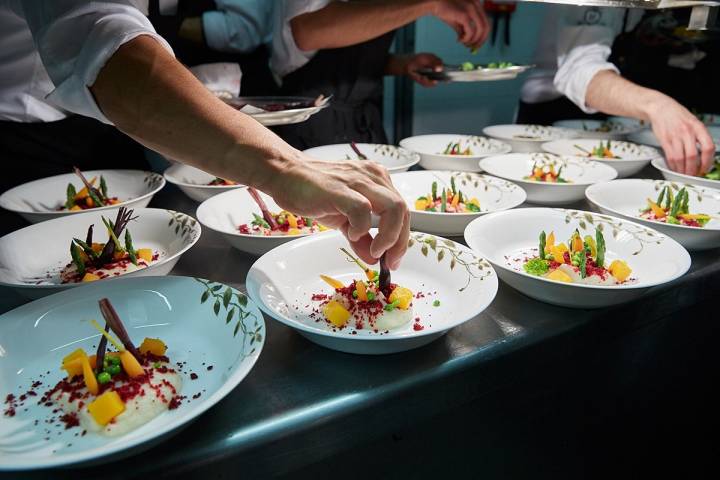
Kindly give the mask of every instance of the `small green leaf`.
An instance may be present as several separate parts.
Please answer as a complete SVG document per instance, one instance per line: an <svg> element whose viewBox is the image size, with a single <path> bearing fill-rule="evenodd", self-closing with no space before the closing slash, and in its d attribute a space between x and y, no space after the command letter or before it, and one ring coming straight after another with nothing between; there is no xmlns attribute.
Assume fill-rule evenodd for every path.
<svg viewBox="0 0 720 480"><path fill-rule="evenodd" d="M424 244L421 249L421 252L426 258L428 254L428 248L426 244Z"/></svg>
<svg viewBox="0 0 720 480"><path fill-rule="evenodd" d="M216 300L213 307L214 312L216 315L216 316L218 315L220 310L221 304L219 299L216 299Z"/></svg>
<svg viewBox="0 0 720 480"><path fill-rule="evenodd" d="M219 291L224 286L220 285L216 285L212 287L212 291L215 292Z"/></svg>
<svg viewBox="0 0 720 480"><path fill-rule="evenodd" d="M455 268L456 264L456 262L455 258L453 258L450 263L450 269L453 270Z"/></svg>
<svg viewBox="0 0 720 480"><path fill-rule="evenodd" d="M223 295L223 305L226 309L227 308L232 298L232 290L229 286L225 291Z"/></svg>
<svg viewBox="0 0 720 480"><path fill-rule="evenodd" d="M206 302L208 299L211 291L207 290L202 294L201 299L201 304Z"/></svg>
<svg viewBox="0 0 720 480"><path fill-rule="evenodd" d="M242 307L246 307L248 302L247 296L242 293L239 293L239 291L236 295L237 298L239 303Z"/></svg>
<svg viewBox="0 0 720 480"><path fill-rule="evenodd" d="M235 327L233 333L234 338L240 330L241 323L239 320Z"/></svg>
<svg viewBox="0 0 720 480"><path fill-rule="evenodd" d="M232 307L228 312L227 316L226 317L226 324L230 323L235 312L235 307Z"/></svg>
<svg viewBox="0 0 720 480"><path fill-rule="evenodd" d="M442 250L438 252L437 257L438 262L442 261L444 257L446 251Z"/></svg>

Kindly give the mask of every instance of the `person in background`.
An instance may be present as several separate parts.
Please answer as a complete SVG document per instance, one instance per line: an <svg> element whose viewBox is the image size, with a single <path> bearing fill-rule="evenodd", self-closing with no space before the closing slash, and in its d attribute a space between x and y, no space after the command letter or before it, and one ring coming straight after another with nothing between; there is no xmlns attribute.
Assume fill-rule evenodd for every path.
<svg viewBox="0 0 720 480"><path fill-rule="evenodd" d="M326 144L350 142L388 143L382 119L383 76L388 75L408 75L423 86L435 85L415 71L424 68L442 70L442 61L437 56L427 53L402 56L389 54L395 30L427 15L434 15L457 31L459 41L470 48L478 48L488 36L488 24L480 2L476 0L398 0L379 1L284 0L276 7L271 61L270 65L284 95L313 97L333 95L331 105L301 124L278 127L274 130L294 147L303 149Z"/></svg>
<svg viewBox="0 0 720 480"><path fill-rule="evenodd" d="M537 51L537 64L540 68L529 77L523 86L517 122L550 124L559 119L582 118L601 111L605 114L626 116L649 122L663 149L669 165L673 170L692 175L699 174L711 168L715 149L713 141L704 124L687 109L665 93L639 85L621 76L618 68L610 60L614 39L624 31L633 31L644 15L643 11L593 7L548 6ZM705 91L710 92L714 87L708 83ZM644 79L636 76L636 80L642 83ZM649 76L655 75L651 70Z"/></svg>
<svg viewBox="0 0 720 480"><path fill-rule="evenodd" d="M174 57L168 43L156 34L148 19L128 0L86 2L82 0L0 0L1 15L12 17L17 26L12 47L26 54L25 60L46 73L48 91L39 90L34 93L64 110L91 117L115 127L142 144L162 154L219 176L253 186L271 195L282 208L315 218L343 232L358 255L371 264L385 254L388 267L396 270L407 248L409 236L409 212L404 200L394 188L386 170L373 162L318 162L291 147L260 124L216 98ZM369 235L372 212L380 217L378 234L373 238ZM36 70L24 69L25 78L16 78L17 84L30 83Z"/></svg>

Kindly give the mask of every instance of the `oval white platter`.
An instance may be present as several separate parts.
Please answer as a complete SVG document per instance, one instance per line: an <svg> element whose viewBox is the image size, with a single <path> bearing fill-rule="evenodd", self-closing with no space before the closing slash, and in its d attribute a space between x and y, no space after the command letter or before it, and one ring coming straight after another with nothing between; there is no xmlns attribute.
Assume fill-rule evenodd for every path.
<svg viewBox="0 0 720 480"><path fill-rule="evenodd" d="M199 221L204 227L220 233L229 244L238 250L255 255L261 255L278 246L297 238L306 236L309 234L268 236L245 234L240 233L239 228L241 224L250 224L253 219L253 213L262 216L260 209L254 201L246 189L238 189L212 197L201 204L198 208L196 214ZM271 197L262 192L258 192L266 204L271 213L278 213L282 210ZM320 235L326 232L320 232L311 235Z"/></svg>
<svg viewBox="0 0 720 480"><path fill-rule="evenodd" d="M491 175L505 179L517 184L527 192L527 202L545 205L562 205L578 201L584 198L584 193L587 186L594 183L612 180L617 177L617 172L610 167L596 162L576 157L561 157L545 153L515 153L483 159L480 163L482 168ZM562 166L562 177L573 183L551 183L528 180L524 177L529 175L534 165L551 165L555 165L555 170Z"/></svg>
<svg viewBox="0 0 720 480"><path fill-rule="evenodd" d="M392 273L392 282L406 287L426 296L413 300L414 317L419 318L424 329L415 331L413 322L387 332L376 332L348 327L334 331L317 315L312 316L319 303L311 301L312 295L319 293L333 293L331 288L319 278L319 274L326 274L345 282L361 278L364 274L338 250L349 246L339 231L332 234L308 237L287 243L264 255L251 267L246 280L248 294L264 312L321 346L340 351L359 354L386 354L408 350L422 346L440 337L450 329L476 317L491 303L497 292L497 276L490 265L460 244L427 234L413 233L408 251L399 270ZM436 299L440 306L433 306Z"/></svg>
<svg viewBox="0 0 720 480"><path fill-rule="evenodd" d="M584 119L575 119L573 120L561 120L554 123L553 126L563 128L575 130L580 138L589 138L623 140L630 134L646 128L640 125L632 125L627 123L615 121L610 119L606 120Z"/></svg>
<svg viewBox="0 0 720 480"><path fill-rule="evenodd" d="M4 354L0 358L0 393L4 400L9 393L18 397L29 390L33 381L43 381L35 390L39 393L17 407L15 416L0 415L0 470L26 470L64 466L91 462L96 463L130 455L164 440L181 427L199 416L229 394L252 369L264 345L265 326L261 312L245 295L230 287L202 279L171 277L131 278L93 284L86 288L70 290L35 301L0 316L0 335ZM66 429L47 420L54 416L50 407L38 405L37 399L64 377L60 367L62 358L79 347L94 352L99 336L89 323L90 319L103 320L97 304L101 298L108 298L116 309L134 343L139 346L145 336L162 339L168 346L168 356L172 363L183 362L181 373L183 385L179 393L186 397L177 409L166 411L134 431L117 437L107 437L94 433L80 434L81 428ZM197 379L190 379L190 373L197 373Z"/></svg>
<svg viewBox="0 0 720 480"><path fill-rule="evenodd" d="M619 178L624 178L639 172L654 159L660 157L661 153L654 148L629 142L610 140L611 151L621 158L610 159L586 155L583 150L590 152L602 143L607 144L608 140L590 139L559 140L542 144L542 150L556 155L573 156L589 159L609 166L617 170Z"/></svg>
<svg viewBox="0 0 720 480"><path fill-rule="evenodd" d="M265 126L274 126L301 123L305 121L329 105L330 98L325 98L320 104L313 106L306 106L273 111L271 110L264 110L263 106L275 104L298 103L309 105L315 102L315 98L307 97L283 96L276 97L272 96L258 96L254 97L240 97L222 98L222 100L241 111L249 115L261 124Z"/></svg>
<svg viewBox="0 0 720 480"><path fill-rule="evenodd" d="M666 180L670 181L695 185L708 188L720 189L720 180L714 180L696 176L688 175L676 172L670 169L664 158L660 157L655 159L651 162L652 166L658 170Z"/></svg>
<svg viewBox="0 0 720 480"><path fill-rule="evenodd" d="M442 170L479 172L478 160L491 155L497 155L507 153L511 151L510 145L500 141L479 136L452 134L434 134L432 135L422 135L406 138L399 142L401 146L420 155L420 166L428 170ZM460 142L462 148L470 147L472 155L451 155L442 153L450 143Z"/></svg>
<svg viewBox="0 0 720 480"><path fill-rule="evenodd" d="M524 208L495 213L478 218L467 227L465 237L467 244L492 264L502 280L525 295L547 303L574 308L599 308L624 303L640 297L651 287L668 283L680 277L690 268L691 262L689 254L679 243L663 234L639 224L615 217L576 210L540 208ZM554 232L557 239L568 239L577 227L582 235L594 235L596 226L602 227L607 247L606 265L616 259L624 259L633 270L630 283L613 286L589 285L557 282L526 273L522 268L523 261L528 255L537 254L538 238L541 231Z"/></svg>
<svg viewBox="0 0 720 480"><path fill-rule="evenodd" d="M73 238L85 239L89 225L94 224L94 242L105 242L109 236L103 226L102 215L114 222L118 209L90 212L31 225L0 238L0 286L12 288L26 298L37 298L68 289L86 286L90 283L72 283L62 284L59 277L60 271L71 262L70 245ZM182 213L160 209L134 209L134 216L139 217L128 224L135 249L150 248L159 254L159 259L146 268L121 275L126 277L167 275L183 254L197 242L201 234L201 227L195 219ZM108 278L98 282L113 282L117 278Z"/></svg>
<svg viewBox="0 0 720 480"><path fill-rule="evenodd" d="M420 155L404 148L391 145L359 143L357 146L361 153L367 157L367 160L373 161L385 166L390 173L402 172L417 164L420 160ZM303 152L313 158L320 160L330 161L359 160L358 156L349 144L336 144L310 148Z"/></svg>
<svg viewBox="0 0 720 480"><path fill-rule="evenodd" d="M460 236L469 222L481 215L491 212L513 208L523 203L527 197L524 190L511 182L490 176L467 172L429 171L418 171L395 174L391 177L394 185L406 201L410 209L411 229L417 231L449 236ZM481 212L468 213L454 213L428 212L415 210L415 201L418 197L429 195L431 191L432 183L437 181L439 193L443 188L450 190L451 184L451 178L455 179L456 188L462 192L465 198L470 199L474 197L479 200Z"/></svg>
<svg viewBox="0 0 720 480"><path fill-rule="evenodd" d="M164 176L168 183L176 185L190 198L198 202L202 202L215 195L228 191L245 187L242 185L209 185L216 177L192 166L181 164L175 164L165 170Z"/></svg>
<svg viewBox="0 0 720 480"><path fill-rule="evenodd" d="M57 210L65 204L67 186L71 182L79 192L83 187L81 180L73 173L44 178L23 184L7 191L0 195L0 207L19 214L31 223L35 223L56 218L72 216L90 211L105 211L124 206L131 208L143 208L147 206L155 194L165 186L165 180L161 175L152 172L136 170L95 170L82 172L86 179L90 180L94 177L98 178L102 175L106 180L109 197L118 197L120 203L114 205L79 211Z"/></svg>
<svg viewBox="0 0 720 480"><path fill-rule="evenodd" d="M686 248L692 250L702 250L720 247L720 190L658 180L634 179L624 179L592 185L586 191L586 196L588 200L604 213L619 216L645 225L673 238ZM660 192L665 186L670 186L675 194L682 188L686 188L689 195L689 209L691 213L703 213L711 215L712 219L703 228L671 224L644 219L639 216L640 208L647 208L647 199L656 200Z"/></svg>
<svg viewBox="0 0 720 480"><path fill-rule="evenodd" d="M512 148L512 152L517 153L538 152L542 151L541 147L542 143L560 139L574 138L578 137L578 133L574 130L562 128L538 125L507 124L503 125L488 126L483 129L484 134L490 137L498 139L509 144Z"/></svg>

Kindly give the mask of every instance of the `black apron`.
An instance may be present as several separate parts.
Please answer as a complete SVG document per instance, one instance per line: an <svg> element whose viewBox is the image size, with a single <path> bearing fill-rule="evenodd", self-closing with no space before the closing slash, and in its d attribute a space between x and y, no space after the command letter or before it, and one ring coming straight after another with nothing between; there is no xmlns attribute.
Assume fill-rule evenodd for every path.
<svg viewBox="0 0 720 480"><path fill-rule="evenodd" d="M178 35L181 23L185 18L202 16L204 12L216 10L215 0L179 0L176 15L161 15L159 11L159 0L150 0L148 5L149 9L148 17L156 30L173 48L176 58L185 65L190 67L201 64L222 62L231 63L238 63L242 72L241 96L277 95L278 88L270 71L269 66L270 53L267 47L263 45L248 53L233 53L217 51L183 38Z"/></svg>
<svg viewBox="0 0 720 480"><path fill-rule="evenodd" d="M286 142L301 150L327 144L346 143L351 141L367 143L389 143L383 124L383 82L390 48L394 39L394 31L360 44L342 48L321 50L304 66L284 77L281 91L283 95L315 97L332 95L330 106L299 124L282 126L273 128Z"/></svg>

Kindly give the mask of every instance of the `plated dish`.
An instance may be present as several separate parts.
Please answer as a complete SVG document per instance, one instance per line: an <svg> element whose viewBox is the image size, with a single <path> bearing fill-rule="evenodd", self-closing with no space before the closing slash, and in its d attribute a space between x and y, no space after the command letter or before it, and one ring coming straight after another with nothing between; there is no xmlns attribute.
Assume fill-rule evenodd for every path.
<svg viewBox="0 0 720 480"><path fill-rule="evenodd" d="M169 436L179 428L196 418L231 392L252 368L264 345L265 329L261 312L245 295L230 287L202 279L179 277L148 277L96 283L36 301L0 316L0 336L3 340L3 360L0 364L0 374L5 380L0 388L0 470L25 470L113 460L136 453Z"/></svg>
<svg viewBox="0 0 720 480"><path fill-rule="evenodd" d="M561 120L552 124L557 127L577 130L580 137L587 138L623 140L630 134L647 128L643 125L620 121L612 119L603 120L585 119L578 119L576 120Z"/></svg>
<svg viewBox="0 0 720 480"><path fill-rule="evenodd" d="M386 167L390 173L402 172L417 164L420 160L420 156L417 152L412 152L404 148L391 145L358 143L355 148L360 152L360 156L350 143L344 144L329 145L308 149L303 152L315 159L330 161L351 160L360 160L364 158L376 162Z"/></svg>
<svg viewBox="0 0 720 480"><path fill-rule="evenodd" d="M100 170L81 172L77 170L73 173L65 174L29 182L11 189L0 195L0 207L19 214L32 223L73 215L89 211L102 211L123 206L136 209L145 207L157 192L165 186L165 180L160 174L136 170Z"/></svg>
<svg viewBox="0 0 720 480"><path fill-rule="evenodd" d="M636 143L648 145L653 147L660 148L661 144L651 129L650 128L634 133L628 136L629 140ZM720 146L720 125L707 125L707 129L714 141L716 147Z"/></svg>
<svg viewBox="0 0 720 480"><path fill-rule="evenodd" d="M194 218L178 212L158 209L141 209L129 210L122 207L113 211L90 211L82 215L52 220L29 226L0 238L0 285L12 288L25 297L36 298L89 283L111 281L118 277L135 276L167 275L181 256L197 242L201 233L201 227Z"/></svg>
<svg viewBox="0 0 720 480"><path fill-rule="evenodd" d="M266 96L221 98L227 103L242 112L251 116L264 126L270 126L294 124L303 122L329 105L330 97L321 96L316 98L289 96Z"/></svg>
<svg viewBox="0 0 720 480"><path fill-rule="evenodd" d="M223 193L207 200L198 207L197 216L202 225L221 234L230 245L239 250L255 255L260 255L294 238L318 234L328 229L314 219L293 214L280 208L269 195L250 189L242 189Z"/></svg>
<svg viewBox="0 0 720 480"><path fill-rule="evenodd" d="M591 186L586 192L587 199L603 213L620 216L641 223L673 238L687 249L700 250L720 247L720 190L713 189L687 184L657 180L623 179Z"/></svg>
<svg viewBox="0 0 720 480"><path fill-rule="evenodd" d="M582 139L573 139L571 140L559 140L543 144L542 149L547 152L558 155L573 156L588 158L605 164L617 170L619 178L623 178L637 173L654 159L662 155L654 148L629 142L614 140Z"/></svg>
<svg viewBox="0 0 720 480"><path fill-rule="evenodd" d="M391 176L394 185L409 206L411 226L413 230L442 235L456 236L461 235L469 222L478 216L490 212L513 208L525 202L526 195L523 189L511 182L485 175L467 172L427 171L397 173Z"/></svg>
<svg viewBox="0 0 720 480"><path fill-rule="evenodd" d="M658 157L651 162L652 166L661 172L662 175L666 180L675 182L684 183L710 188L720 189L720 175L718 160L717 155L714 167L711 171L702 176L698 176L688 175L674 171L667 165L666 160L662 157Z"/></svg>
<svg viewBox="0 0 720 480"><path fill-rule="evenodd" d="M501 140L511 145L513 152L538 152L542 151L541 145L546 142L561 139L577 138L579 134L576 130L538 125L507 124L486 127L482 130L487 136Z"/></svg>
<svg viewBox="0 0 720 480"><path fill-rule="evenodd" d="M651 287L668 283L683 275L690 267L691 261L688 253L679 243L654 229L616 217L575 210L540 208L510 210L487 215L473 221L466 230L465 239L469 246L492 263L501 279L525 295L549 303L575 308L600 308L623 303L641 296ZM527 263L540 257L540 246L546 254L542 266L526 268ZM546 278L547 273L562 270L556 277ZM583 259L587 267L584 280L581 272ZM562 246L565 238L571 244ZM544 274L539 268L549 267ZM569 283L562 273L571 278ZM544 243L541 233L546 232ZM552 244L548 240L552 231Z"/></svg>
<svg viewBox="0 0 720 480"><path fill-rule="evenodd" d="M251 267L246 283L250 297L259 301L263 311L309 339L325 347L350 353L377 354L393 353L419 347L440 337L451 328L477 316L490 304L497 291L497 279L490 265L465 247L449 240L426 234L412 233L408 251L401 269L392 273L392 280L383 277L382 268L376 272L354 258L344 237L338 232L296 239L279 247L263 256ZM397 285L390 290L383 290L384 283ZM350 256L341 250L346 249Z"/></svg>
<svg viewBox="0 0 720 480"><path fill-rule="evenodd" d="M244 188L244 186L212 175L194 167L182 164L175 164L166 169L164 173L164 177L168 183L175 185L189 197L198 202L202 202L215 195L221 193L239 188Z"/></svg>
<svg viewBox="0 0 720 480"><path fill-rule="evenodd" d="M401 146L420 155L420 166L428 170L446 170L476 172L480 171L478 163L480 159L488 156L509 153L511 149L510 145L500 141L479 136L444 134L436 134L432 135L421 135L404 139L400 142Z"/></svg>
<svg viewBox="0 0 720 480"><path fill-rule="evenodd" d="M520 74L532 68L532 65L516 65L508 61L495 61L484 65L465 62L459 65L444 65L443 70L438 72L432 69L419 69L418 73L431 79L443 82L467 82L490 81L514 79Z"/></svg>
<svg viewBox="0 0 720 480"><path fill-rule="evenodd" d="M546 205L560 205L575 202L584 198L584 192L586 187L594 183L608 181L616 178L617 172L612 168L597 162L577 157L565 157L544 153L519 153L486 158L480 162L481 168L490 174L516 183L526 191L528 202Z"/></svg>

